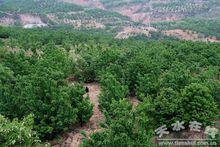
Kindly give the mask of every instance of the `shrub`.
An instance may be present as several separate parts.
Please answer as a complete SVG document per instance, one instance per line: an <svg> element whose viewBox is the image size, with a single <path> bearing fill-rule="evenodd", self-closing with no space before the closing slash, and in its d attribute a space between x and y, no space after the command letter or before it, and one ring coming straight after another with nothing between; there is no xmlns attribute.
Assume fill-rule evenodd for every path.
<svg viewBox="0 0 220 147"><path fill-rule="evenodd" d="M154 103L155 113L150 115L156 119L158 125L162 125L166 124L169 125L173 123L181 118L182 113L179 108L182 104L181 103L181 99L180 94L171 88L166 88L162 89L157 97L155 98Z"/></svg>
<svg viewBox="0 0 220 147"><path fill-rule="evenodd" d="M101 90L100 101L100 106L102 109L103 110L109 110L109 107L113 99L114 100L118 101L123 98L124 98L128 95L129 89L128 91L128 86L124 85L124 84L119 82L112 74L106 73L106 74L102 76L102 78L100 82L101 86Z"/></svg>
<svg viewBox="0 0 220 147"><path fill-rule="evenodd" d="M165 125L165 124L169 126L177 121L183 121L187 124L191 121L196 121L200 122L204 125L210 124L212 120L216 117L217 112L217 108L212 95L211 94L210 90L206 87L200 84L189 84L191 85L185 87L182 91L181 93L180 93L176 91L171 88L165 88L161 90L159 94L156 98L152 100L149 98L150 100L144 101L141 105L144 113L149 116L153 123L151 124L156 127L157 127L161 125Z"/></svg>
<svg viewBox="0 0 220 147"><path fill-rule="evenodd" d="M25 76L18 78L15 90L18 91L16 97L14 96L12 103L17 104L16 107L20 111L10 112L11 115L13 113L14 117L20 118L31 113L35 114L34 115L35 121L35 125L34 127L41 137L50 138L55 134L65 130L69 127L68 126L76 122L77 122L77 106L71 105L72 99L74 99L70 93L71 87L69 87L66 85L61 85L58 81L54 80L49 75L49 77L44 74L41 76L34 74L30 76ZM74 91L76 93L78 91Z"/></svg>
<svg viewBox="0 0 220 147"><path fill-rule="evenodd" d="M166 71L165 73L161 75L159 82L160 82L160 87L163 88L161 87L169 88L169 87L175 90L181 91L179 90L183 88L186 86L191 82L191 78L190 71L181 63L176 62L176 63L173 64L170 70Z"/></svg>
<svg viewBox="0 0 220 147"><path fill-rule="evenodd" d="M111 105L110 106L110 110L111 114L105 113L106 121L105 127L102 131L92 134L89 139L85 139L83 142L82 146L86 147L93 146L120 146L124 147L129 146L141 146L143 145L147 147L153 146L153 145L150 139L151 139L152 135L152 131L147 129L148 123L141 123L141 119L132 108L132 106L129 102L124 99L122 100L118 100L120 101L113 100Z"/></svg>
<svg viewBox="0 0 220 147"><path fill-rule="evenodd" d="M89 120L93 113L93 105L91 104L88 96L86 97L84 97L85 93L85 89L80 85L78 84L74 86L73 86L71 90L71 94L70 94L72 98L71 103L72 101L72 106L75 106L77 109L77 118L80 122L80 123L82 127L82 124L87 122Z"/></svg>
<svg viewBox="0 0 220 147"><path fill-rule="evenodd" d="M143 75L139 75L137 79L136 92L137 98L142 101L143 101L143 99L149 96L156 96L156 94L157 94L159 90L159 86L158 77L153 74L145 74L142 76Z"/></svg>
<svg viewBox="0 0 220 147"><path fill-rule="evenodd" d="M0 106L4 106L0 108L0 114L3 114L11 119L16 118L20 119L29 114L32 113L34 114L34 129L38 132L40 137L46 139L54 137L58 133L67 130L70 125L74 123L79 122L83 123L87 121L91 117L92 113L92 106L88 99L89 98L83 98L85 91L83 87L79 85L68 85L66 79L69 74L71 70L71 63L66 52L61 49L55 48L51 43L45 50L43 55L32 65L26 66L29 71L28 73L22 74L22 72L14 77L13 78L14 74L8 68L0 67L1 80L0 84L1 88ZM18 64L25 64L26 59L25 57L23 62L18 62ZM13 65L13 60L9 62ZM7 81L12 81L10 87L10 82Z"/></svg>
<svg viewBox="0 0 220 147"><path fill-rule="evenodd" d="M16 80L16 79L13 72L10 68L3 66L5 65L0 64L0 114L4 115L8 115L12 116L14 115L9 113L12 111L16 111L16 109L14 109L15 104L13 104L12 99L11 93L13 93L13 86Z"/></svg>
<svg viewBox="0 0 220 147"><path fill-rule="evenodd" d="M217 109L216 104L210 90L205 86L201 85L202 84L193 83L183 89L182 95L181 108L183 111L183 119L187 122L192 121L194 120L202 123L205 125L209 123L210 123L211 119L215 118L217 113Z"/></svg>

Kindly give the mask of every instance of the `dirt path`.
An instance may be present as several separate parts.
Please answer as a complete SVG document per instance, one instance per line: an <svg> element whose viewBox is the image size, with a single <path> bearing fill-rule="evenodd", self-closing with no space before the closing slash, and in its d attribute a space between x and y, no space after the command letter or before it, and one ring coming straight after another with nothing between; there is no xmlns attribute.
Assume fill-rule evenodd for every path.
<svg viewBox="0 0 220 147"><path fill-rule="evenodd" d="M130 97L132 96L128 97L128 99L131 103L133 106L134 107L135 107L141 102L135 97Z"/></svg>
<svg viewBox="0 0 220 147"><path fill-rule="evenodd" d="M89 88L89 92L88 95L90 98L90 99L94 106L93 111L93 115L90 119L89 122L82 127L78 126L75 128L73 132L69 133L67 138L63 144L61 145L63 146L78 147L82 141L83 137L80 132L81 131L86 131L84 132L88 135L87 136L92 133L97 132L100 128L99 129L99 124L104 118L98 107L99 103L98 101L98 97L100 93L100 88L98 84L96 83L88 83L90 84L85 84L84 86Z"/></svg>
<svg viewBox="0 0 220 147"><path fill-rule="evenodd" d="M82 136L80 132L83 131L89 136L92 133L94 133L100 130L100 128L99 124L104 121L104 117L98 107L99 103L99 101L98 97L100 93L100 88L98 84L99 83L87 83L89 84L84 84L84 87L88 87L89 91L85 96L88 95L90 99L90 100L93 104L94 105L93 110L94 111L93 114L88 123L86 123L83 127L79 126L81 125L73 126L73 131L65 135L63 138L67 138L59 145L53 145L53 147L77 147L81 144L84 137ZM128 100L131 102L134 107L138 105L140 102L134 97L128 97Z"/></svg>

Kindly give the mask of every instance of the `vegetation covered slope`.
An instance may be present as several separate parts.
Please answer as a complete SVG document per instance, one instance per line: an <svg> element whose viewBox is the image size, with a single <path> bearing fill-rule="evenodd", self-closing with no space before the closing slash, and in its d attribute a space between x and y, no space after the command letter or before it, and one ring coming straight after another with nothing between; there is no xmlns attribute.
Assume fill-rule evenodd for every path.
<svg viewBox="0 0 220 147"><path fill-rule="evenodd" d="M115 1L101 0L106 8L119 13L126 16L130 17L134 21L140 22L143 24L154 24L150 25L160 30L167 30L167 29L171 30L175 29L190 30L203 34L207 36L213 36L219 38L219 23L220 19L218 13L220 9L220 4L218 0L200 1L202 0L167 0L163 1L151 0L145 0L137 1L139 0L122 1L124 0L119 1Z"/></svg>
<svg viewBox="0 0 220 147"><path fill-rule="evenodd" d="M220 19L218 14L220 5L218 0L162 0L164 1L156 0L101 0L97 1L89 0L31 0L27 1L23 0L2 0L0 4L0 25L9 25L22 26L26 28L52 26L60 26L65 25L74 27L76 29L90 30L113 34L117 38L127 38L131 36L143 35L150 37L155 30L157 33L168 29L171 30L181 29L187 32L192 31L200 37L188 38L188 40L210 40L211 37L215 41L219 39L219 21ZM178 38L187 40L187 38L182 37L182 32ZM175 33L170 34L176 37ZM189 33L187 33L188 36L193 36ZM169 35L166 33L161 33L164 35Z"/></svg>
<svg viewBox="0 0 220 147"><path fill-rule="evenodd" d="M39 1L31 0L30 1L20 0L16 1L12 0L4 0L0 6L1 20L2 24L8 25L8 24L24 26L30 24L44 24L49 26L64 25L68 25L72 26L77 29L100 29L113 30L119 28L123 25L127 25L133 22L128 19L128 18L117 13L113 13L109 12L99 9L91 8L87 8L71 3L67 3L56 0L37 0Z"/></svg>
<svg viewBox="0 0 220 147"><path fill-rule="evenodd" d="M38 139L44 140L51 139L63 132L68 131L70 126L74 128L74 124L79 123L83 124L88 121L92 114L92 106L90 100L85 95L85 89L78 82L91 82L95 81L101 84L101 93L99 98L100 108L104 115L106 121L102 125L103 129L93 134L83 142L82 146L113 146L117 145L124 146L130 145L132 146L144 144L151 146L155 144L151 139L155 135L154 130L162 125L166 124L169 130L173 130L170 125L178 120L183 121L188 125L190 121L196 121L201 122L203 128L208 125L212 125L213 121L219 118L220 60L220 47L218 43L208 43L184 41L142 41L133 39L125 40L116 40L108 36L98 35L92 35L88 33L77 32L71 29L31 29L5 28L0 27L0 36L1 40L0 45L0 105L1 123L6 129L10 129L11 125L5 126L5 122L16 118L19 120L14 122L18 125L23 121L32 123L33 127L28 127L27 131L33 134L33 138L25 138L20 141L6 133L0 139L0 144L14 143L14 145L23 145L29 143L36 144ZM138 106L134 107L126 100L130 96L134 96L141 101ZM67 80L71 75L77 82L71 85ZM14 139L12 143L10 136ZM20 133L18 129L14 131Z"/></svg>

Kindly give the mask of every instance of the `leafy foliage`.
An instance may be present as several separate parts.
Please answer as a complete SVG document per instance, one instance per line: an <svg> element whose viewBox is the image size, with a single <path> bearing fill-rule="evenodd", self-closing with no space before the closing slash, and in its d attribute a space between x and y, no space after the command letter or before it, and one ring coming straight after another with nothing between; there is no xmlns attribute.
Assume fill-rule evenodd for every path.
<svg viewBox="0 0 220 147"><path fill-rule="evenodd" d="M101 78L104 78L100 81L101 83L102 93L100 97L100 105L103 110L105 110L109 111L110 108L109 108L112 101L115 100L119 101L121 99L125 98L128 94L128 86L124 85L118 81L117 80L113 75L107 73L106 75Z"/></svg>
<svg viewBox="0 0 220 147"><path fill-rule="evenodd" d="M26 55L20 56L20 54L5 54L4 63L9 66L17 73L15 74L8 68L1 65L1 94L0 105L3 106L0 113L10 118L21 118L32 113L34 114L34 129L39 133L40 137L50 138L62 131L67 130L68 126L79 121L82 123L88 121L92 114L92 106L88 98L83 98L85 91L82 86L69 86L66 80L71 71L71 61L66 52L61 49L56 48L50 43L44 50L43 55L38 55L36 54L31 57L27 57ZM28 58L37 58L32 62L28 62ZM16 58L20 60L18 62L11 59ZM14 58L8 58L8 56ZM24 67L19 69L18 67Z"/></svg>
<svg viewBox="0 0 220 147"><path fill-rule="evenodd" d="M185 87L182 93L182 97L183 97L182 101L183 117L184 120L189 121L193 119L204 123L205 124L206 124L210 121L207 121L211 118L215 118L217 111L216 105L209 89L206 87L202 85L193 83L194 84L188 85L190 86Z"/></svg>
<svg viewBox="0 0 220 147"><path fill-rule="evenodd" d="M180 107L182 107L181 98L178 92L177 92L171 88L164 88L166 89L162 89L158 96L155 99L153 103L153 109L156 110L152 113L148 115L152 116L156 121L154 121L162 125L165 124L172 125L170 124L174 123L179 120L184 120L186 119L182 119L183 112L181 111ZM187 114L188 112L186 111L185 113Z"/></svg>
<svg viewBox="0 0 220 147"><path fill-rule="evenodd" d="M138 146L143 145L148 146L152 146L150 139L152 135L152 131L147 129L148 123L146 120L144 121L132 109L132 105L124 99L117 101L113 100L112 105L111 103L110 108L111 116L107 113L105 114L106 118L106 122L104 130L100 132L93 134L92 134L90 139L84 140L82 146L134 146Z"/></svg>
<svg viewBox="0 0 220 147"><path fill-rule="evenodd" d="M0 115L0 144L4 146L30 146L40 144L40 141L35 131L33 131L33 124L34 122L33 115L29 115L23 119L24 120L19 121L16 119L14 119L11 121L4 117L5 116ZM46 144L45 145L46 147Z"/></svg>
<svg viewBox="0 0 220 147"><path fill-rule="evenodd" d="M155 27L166 30L167 29L179 29L188 30L192 30L194 31L205 35L205 37L212 36L217 38L218 39L220 38L219 27L220 22L219 19L212 19L208 20L204 19L199 18L201 19L187 19L182 21L172 22L163 22L154 24ZM204 17L210 17L210 15L206 16Z"/></svg>
<svg viewBox="0 0 220 147"><path fill-rule="evenodd" d="M77 113L77 117L81 124L82 127L82 124L87 122L89 120L93 113L93 105L90 103L88 95L87 97L84 97L85 91L85 89L80 86L82 85L78 85L74 86L71 90L71 95L73 99L72 100L72 105L77 107L78 109Z"/></svg>
<svg viewBox="0 0 220 147"><path fill-rule="evenodd" d="M59 2L55 0L40 0L42 1L31 0L27 1L23 0L15 0L17 1L11 0L5 0L1 5L0 9L7 12L16 12L29 13L27 12L36 13L50 13L60 11L64 11L62 10L68 11L72 10L73 11L79 11L83 9L80 6L72 4L64 3Z"/></svg>
<svg viewBox="0 0 220 147"><path fill-rule="evenodd" d="M16 118L20 121L26 116L30 114L34 114L34 119L33 130L37 132L42 139L52 138L61 132L67 130L69 126L75 123L86 123L92 115L92 105L89 100L85 95L85 89L75 81L69 84L67 80L70 75L75 80L82 82L99 82L101 87L101 93L99 99L101 109L105 116L106 120L101 131L92 135L91 138L86 140L82 145L89 146L112 146L118 144L122 146L145 144L150 146L152 134L151 130L161 124L170 124L177 120L187 121L192 120L200 121L205 124L209 124L215 117L219 108L219 83L220 47L218 43L205 43L173 40L159 41L146 41L130 39L126 40L115 40L108 36L100 36L99 34L81 33L72 30L52 29L32 29L28 30L20 29L4 28L4 33L8 34L0 51L0 114L12 120ZM125 99L130 96L135 96L140 100L140 104L136 107L132 107Z"/></svg>

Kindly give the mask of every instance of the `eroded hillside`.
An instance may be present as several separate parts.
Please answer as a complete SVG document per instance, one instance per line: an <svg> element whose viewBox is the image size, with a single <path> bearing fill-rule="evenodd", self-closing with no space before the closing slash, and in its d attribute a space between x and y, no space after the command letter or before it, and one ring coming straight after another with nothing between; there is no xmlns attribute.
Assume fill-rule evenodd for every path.
<svg viewBox="0 0 220 147"><path fill-rule="evenodd" d="M52 26L71 26L76 29L83 30L91 30L102 31L113 34L117 38L127 38L131 36L144 35L149 37L153 29L153 33L156 29L159 33L167 35L167 33L163 33L163 31L167 31L179 29L184 31L189 30L201 35L206 36L201 38L197 36L197 40L203 41L210 37L215 37L220 40L220 33L218 33L220 20L218 13L220 6L220 2L217 0L36 0L22 0L18 1L10 0L0 0L0 25L8 26L9 25L21 26L25 28ZM210 25L205 25L211 21L215 21ZM177 37L172 33L169 33L170 36ZM176 38L185 39L184 37L178 37ZM187 37L191 39L195 37ZM195 23L199 21L202 23ZM192 24L196 24L196 26Z"/></svg>

